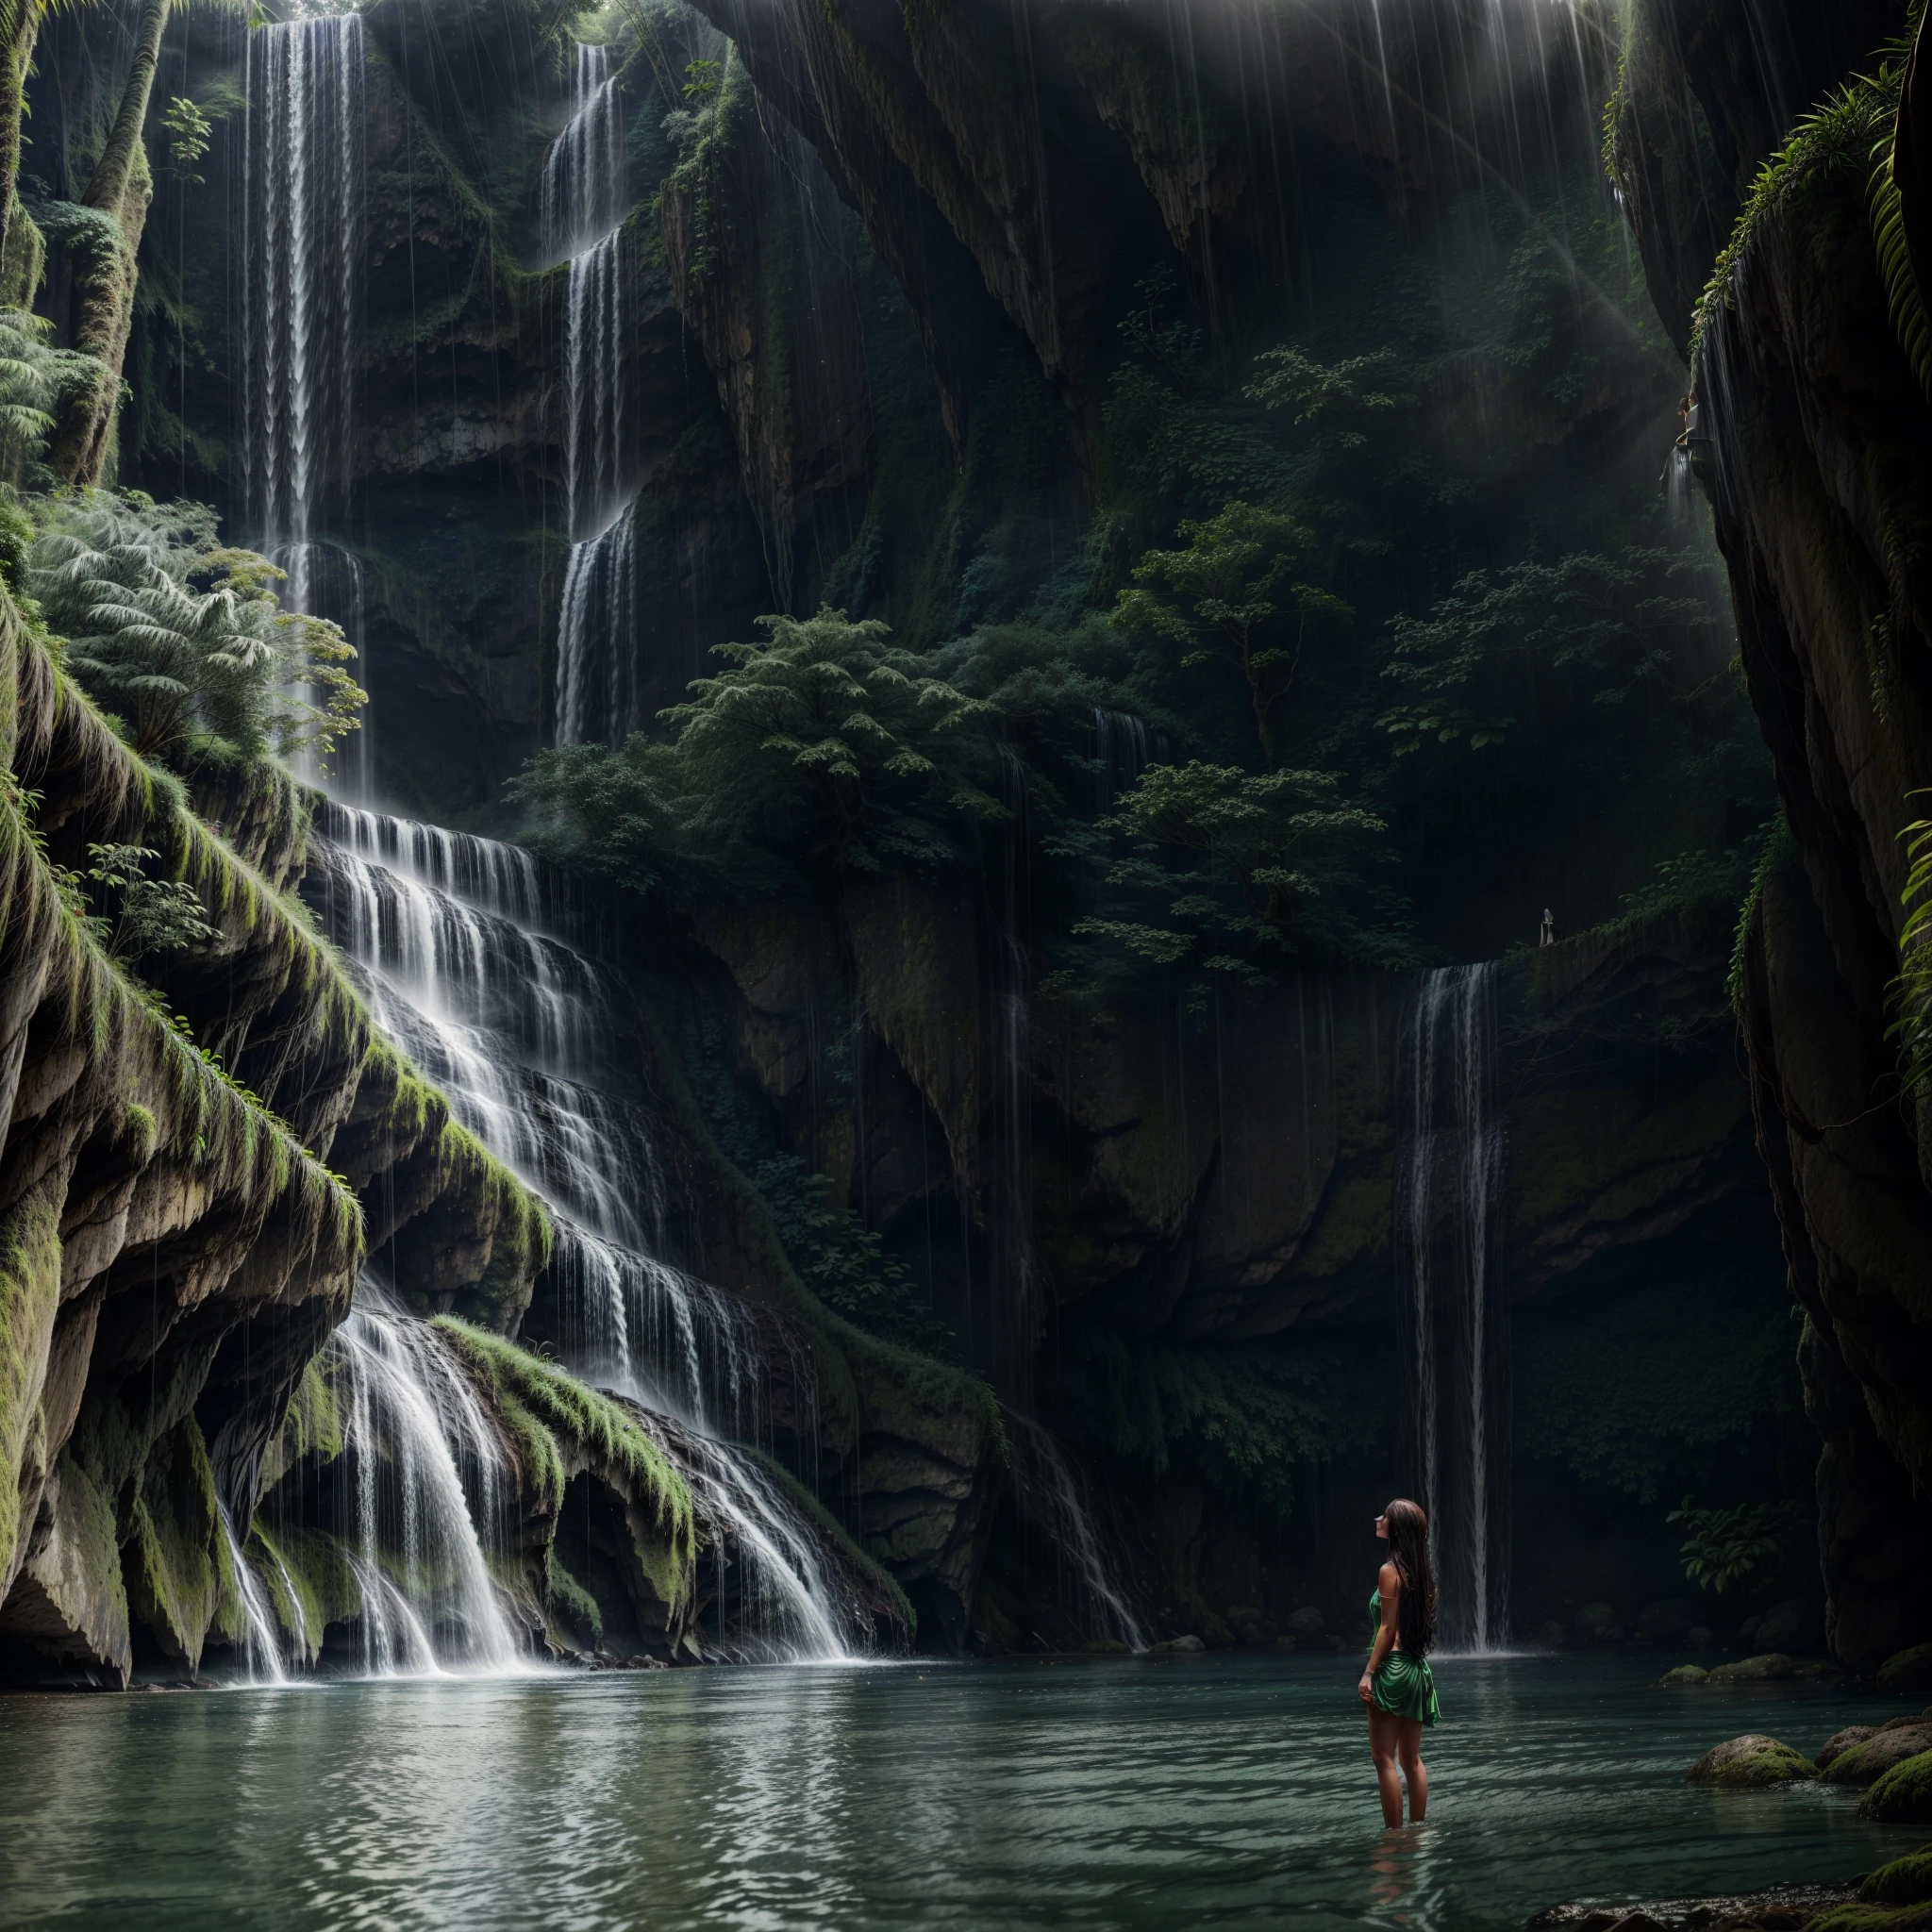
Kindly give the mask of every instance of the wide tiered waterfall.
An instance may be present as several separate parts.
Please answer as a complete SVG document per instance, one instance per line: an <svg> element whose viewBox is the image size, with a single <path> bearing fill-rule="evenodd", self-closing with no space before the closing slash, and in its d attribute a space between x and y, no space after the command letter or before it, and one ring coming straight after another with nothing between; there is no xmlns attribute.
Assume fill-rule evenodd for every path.
<svg viewBox="0 0 1932 1932"><path fill-rule="evenodd" d="M632 719L631 663L637 631L633 439L625 378L633 308L625 268L623 221L628 206L622 92L602 47L579 45L575 72L572 117L548 152L542 183L541 227L546 260L569 260L565 352L565 466L567 518L572 545L559 612L555 697L556 737L563 744L621 736Z"/></svg>
<svg viewBox="0 0 1932 1932"><path fill-rule="evenodd" d="M254 543L288 572L282 598L289 608L335 620L359 654L363 641L363 580L359 559L325 534L347 518L355 461L364 227L364 36L361 16L352 12L263 25L249 33L242 222L242 481ZM344 745L343 790L366 794L374 769L367 722Z"/></svg>
<svg viewBox="0 0 1932 1932"><path fill-rule="evenodd" d="M364 975L377 1022L445 1091L458 1117L551 1206L558 1229L553 1267L567 1365L660 1418L663 1445L683 1471L724 1571L713 1644L722 1655L833 1658L866 1646L871 1622L786 1488L744 1443L768 1434L765 1387L779 1357L795 1394L800 1437L813 1434L811 1358L781 1321L660 1259L666 1195L647 1105L625 1086L625 993L604 970L542 927L541 880L529 857L512 848L353 808L325 806L320 822L318 899L328 929ZM359 1309L345 1346L358 1351L375 1336ZM492 1665L496 1654L472 1636L478 1662ZM467 1426L442 1428L445 1441L468 1441ZM466 1484L476 1515L476 1475Z"/></svg>
<svg viewBox="0 0 1932 1932"><path fill-rule="evenodd" d="M1456 1648L1481 1653L1507 1641L1508 1582L1509 1310L1495 1267L1495 1228L1501 1195L1504 1137L1494 1090L1494 965L1440 968L1422 976L1406 1017L1402 1045L1401 1145L1397 1181L1397 1232L1408 1275L1409 1301L1406 1333L1410 1404L1409 1433L1421 1502L1429 1514L1441 1581L1443 1641Z"/></svg>

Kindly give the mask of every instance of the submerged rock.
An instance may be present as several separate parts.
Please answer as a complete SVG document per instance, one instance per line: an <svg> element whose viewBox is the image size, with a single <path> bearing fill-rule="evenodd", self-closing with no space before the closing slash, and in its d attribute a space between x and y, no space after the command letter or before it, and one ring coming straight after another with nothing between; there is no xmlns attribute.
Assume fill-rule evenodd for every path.
<svg viewBox="0 0 1932 1932"><path fill-rule="evenodd" d="M1686 1774L1689 1782L1730 1789L1758 1788L1816 1778L1820 1774L1812 1761L1785 1743L1763 1734L1747 1734L1713 1747Z"/></svg>
<svg viewBox="0 0 1932 1932"><path fill-rule="evenodd" d="M1528 1921L1529 1932L1634 1932L1645 1924L1662 1927L1664 1932L1796 1932L1796 1928L1810 1926L1819 1913L1851 1904L1857 1895L1850 1885L1781 1887L1755 1894L1651 1901L1640 1906L1578 1903L1551 1907Z"/></svg>

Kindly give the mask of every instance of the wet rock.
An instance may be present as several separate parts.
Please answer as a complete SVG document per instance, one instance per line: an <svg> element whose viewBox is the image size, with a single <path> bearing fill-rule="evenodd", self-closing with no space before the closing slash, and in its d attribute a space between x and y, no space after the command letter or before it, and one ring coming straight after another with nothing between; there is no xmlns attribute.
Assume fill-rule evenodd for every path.
<svg viewBox="0 0 1932 1932"><path fill-rule="evenodd" d="M1822 1772L1826 1770L1841 1753L1874 1736L1875 1727L1854 1725L1846 1727L1832 1735L1821 1748L1814 1760Z"/></svg>
<svg viewBox="0 0 1932 1932"><path fill-rule="evenodd" d="M1299 1643L1312 1645L1321 1641L1326 1635L1325 1618L1318 1607L1306 1606L1293 1611L1286 1621L1285 1632Z"/></svg>
<svg viewBox="0 0 1932 1932"><path fill-rule="evenodd" d="M1639 1636L1654 1641L1676 1641L1685 1639L1692 1624L1693 1613L1690 1605L1680 1600L1662 1600L1648 1605L1640 1612L1636 1621Z"/></svg>
<svg viewBox="0 0 1932 1932"><path fill-rule="evenodd" d="M1777 1603L1762 1615L1754 1639L1766 1651L1800 1654L1824 1649L1825 1637L1825 1605L1821 1593L1810 1592Z"/></svg>
<svg viewBox="0 0 1932 1932"><path fill-rule="evenodd" d="M1624 1632L1615 1609L1607 1603L1592 1602L1582 1605L1575 1613L1574 1629L1578 1638L1593 1641L1614 1641L1623 1640Z"/></svg>
<svg viewBox="0 0 1932 1932"><path fill-rule="evenodd" d="M1867 1791L1858 1807L1861 1816L1892 1823L1916 1823L1932 1821L1932 1750L1925 1751L1894 1764Z"/></svg>
<svg viewBox="0 0 1932 1932"><path fill-rule="evenodd" d="M1932 1726L1915 1719L1907 1723L1880 1727L1866 1738L1845 1745L1833 1757L1824 1774L1828 1783L1871 1786L1895 1765L1932 1749Z"/></svg>
<svg viewBox="0 0 1932 1932"><path fill-rule="evenodd" d="M1533 1932L1619 1932L1638 1923L1658 1925L1666 1932L1797 1932L1827 1909L1850 1904L1857 1895L1850 1885L1782 1887L1755 1894L1652 1901L1640 1906L1574 1904L1550 1907L1527 1922Z"/></svg>
<svg viewBox="0 0 1932 1932"><path fill-rule="evenodd" d="M1685 1640L1691 1647L1699 1649L1709 1649L1714 1643L1714 1634L1707 1626L1696 1625L1690 1629Z"/></svg>
<svg viewBox="0 0 1932 1932"><path fill-rule="evenodd" d="M1709 1673L1702 1667L1688 1664L1676 1667L1665 1673L1658 1682L1660 1686L1680 1689L1702 1685L1707 1681Z"/></svg>
<svg viewBox="0 0 1932 1932"><path fill-rule="evenodd" d="M1157 1654L1191 1655L1205 1654L1208 1646L1201 1637L1191 1634L1184 1634L1154 1647Z"/></svg>
<svg viewBox="0 0 1932 1932"><path fill-rule="evenodd" d="M1774 1652L1750 1657L1718 1666L1709 1673L1709 1680L1714 1683L1774 1681L1791 1678L1797 1674L1794 1660L1787 1655Z"/></svg>
<svg viewBox="0 0 1932 1932"><path fill-rule="evenodd" d="M1568 1641L1569 1634L1568 1628L1560 1620L1549 1619L1539 1625L1532 1641L1540 1648L1559 1649Z"/></svg>
<svg viewBox="0 0 1932 1932"><path fill-rule="evenodd" d="M1879 1688L1887 1692L1907 1693L1932 1690L1932 1643L1924 1643L1894 1653L1884 1661L1877 1674Z"/></svg>
<svg viewBox="0 0 1932 1932"><path fill-rule="evenodd" d="M1816 1778L1820 1774L1812 1761L1781 1741L1763 1734L1746 1734L1712 1748L1686 1774L1689 1782L1728 1789L1754 1789Z"/></svg>

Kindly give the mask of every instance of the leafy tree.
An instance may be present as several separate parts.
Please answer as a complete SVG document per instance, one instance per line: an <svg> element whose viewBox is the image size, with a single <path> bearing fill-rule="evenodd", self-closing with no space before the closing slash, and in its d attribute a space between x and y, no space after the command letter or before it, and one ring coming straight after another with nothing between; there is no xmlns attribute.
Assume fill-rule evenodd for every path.
<svg viewBox="0 0 1932 1932"><path fill-rule="evenodd" d="M215 512L204 505L157 505L137 491L116 496L89 492L58 501L28 555L26 580L51 628L67 638L67 665L97 701L125 719L138 751L164 758L195 734L213 735L251 756L272 749L287 756L307 745L325 755L357 720L365 696L344 668L355 657L338 627L323 619L280 611L272 587L285 575L257 554L221 547L214 540Z"/></svg>
<svg viewBox="0 0 1932 1932"><path fill-rule="evenodd" d="M1358 868L1376 854L1384 822L1339 795L1339 779L1331 774L1288 770L1258 775L1194 761L1183 766L1153 765L1102 826L1124 836L1131 850L1111 866L1106 883L1140 903L1140 917L1088 917L1074 926L1075 935L1109 942L1158 967L1194 962L1209 973L1254 984L1283 956L1311 954L1409 964L1409 949L1396 925L1402 907L1367 887Z"/></svg>
<svg viewBox="0 0 1932 1932"><path fill-rule="evenodd" d="M1157 637L1177 650L1182 667L1226 665L1243 679L1260 747L1270 765L1280 762L1280 735L1274 712L1291 685L1303 648L1312 636L1337 631L1352 621L1353 611L1340 597L1307 580L1316 561L1316 541L1306 527L1286 513L1231 500L1214 518L1179 525L1184 549L1148 552L1133 572L1134 585L1119 593L1113 619L1122 628Z"/></svg>
<svg viewBox="0 0 1932 1932"><path fill-rule="evenodd" d="M1522 562L1496 574L1471 572L1424 618L1398 615L1390 625L1394 658L1384 673L1406 698L1378 720L1399 756L1412 753L1429 741L1476 749L1504 743L1519 721L1499 709L1553 671L1588 687L1594 704L1621 704L1644 686L1663 690L1669 669L1688 658L1717 656L1724 620L1719 605L1696 579L1707 567L1689 553L1633 548L1615 558L1574 552L1553 564Z"/></svg>
<svg viewBox="0 0 1932 1932"><path fill-rule="evenodd" d="M1316 426L1333 436L1339 448L1358 449L1368 444L1372 431L1392 421L1404 409L1413 405L1414 396L1400 390L1370 387L1393 375L1397 360L1388 350L1353 358L1332 366L1319 365L1294 345L1283 345L1257 357L1257 374L1243 394L1269 408L1288 411L1296 427Z"/></svg>
<svg viewBox="0 0 1932 1932"><path fill-rule="evenodd" d="M748 847L776 852L829 874L876 870L891 860L941 865L959 858L956 827L1003 818L1007 809L987 789L998 765L996 707L928 675L917 655L890 644L888 626L826 608L810 618L761 617L765 640L713 647L732 668L691 684L690 701L660 713L669 742L636 736L619 752L583 746L538 755L511 794L552 813L573 851L605 870L629 869L641 884L667 857L714 860Z"/></svg>

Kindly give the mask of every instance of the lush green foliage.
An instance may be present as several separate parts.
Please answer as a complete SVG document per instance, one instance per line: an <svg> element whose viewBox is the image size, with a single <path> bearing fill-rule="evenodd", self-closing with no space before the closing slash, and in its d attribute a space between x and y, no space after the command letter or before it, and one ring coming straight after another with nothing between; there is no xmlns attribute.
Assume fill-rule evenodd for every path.
<svg viewBox="0 0 1932 1932"><path fill-rule="evenodd" d="M1705 1485L1740 1479L1741 1463L1775 1463L1804 1432L1790 1307L1774 1275L1768 1285L1747 1259L1731 1275L1712 1267L1694 1275L1631 1286L1588 1302L1526 1308L1517 1321L1515 1440L1519 1454L1560 1463L1577 1476L1648 1502L1674 1482Z"/></svg>
<svg viewBox="0 0 1932 1932"><path fill-rule="evenodd" d="M995 708L930 675L918 656L890 644L887 626L825 608L810 619L766 617L760 641L713 647L732 669L692 683L689 701L663 712L664 740L636 734L619 750L576 745L541 754L511 792L551 815L553 848L602 870L648 880L666 863L716 864L760 850L780 855L817 874L834 877L892 862L935 866L958 862L972 825L1004 818L1007 809L986 787L996 783Z"/></svg>
<svg viewBox="0 0 1932 1932"><path fill-rule="evenodd" d="M1389 1423L1387 1376L1378 1375L1371 1356L1332 1343L1285 1340L1190 1343L1125 1337L1098 1324L1085 1324L1068 1339L1063 1393L1069 1410L1088 1441L1156 1474L1187 1468L1224 1492L1249 1496L1276 1519L1291 1515L1298 1470L1367 1452Z"/></svg>
<svg viewBox="0 0 1932 1932"><path fill-rule="evenodd" d="M1903 1082L1907 1091L1919 1088L1932 1073L1932 819L1911 821L1898 835L1906 849L1908 870L1901 899L1906 917L1898 943L1900 973L1890 988L1898 1014L1889 1031L1899 1046Z"/></svg>
<svg viewBox="0 0 1932 1932"><path fill-rule="evenodd" d="M1665 1520L1685 1524L1686 1538L1680 1551L1687 1579L1722 1595L1727 1590L1748 1591L1774 1572L1784 1537L1795 1526L1805 1527L1807 1518L1803 1506L1786 1502L1744 1504L1723 1507L1700 1507L1689 1494Z"/></svg>
<svg viewBox="0 0 1932 1932"><path fill-rule="evenodd" d="M220 545L213 509L195 504L158 505L142 494L85 491L47 499L25 569L26 585L51 629L66 640L66 664L96 701L125 721L136 750L149 756L178 755L194 736L212 736L249 755L273 749L285 756L309 745L325 755L355 724L366 698L344 668L354 656L337 626L325 620L281 611L271 586L284 575L258 555Z"/></svg>
<svg viewBox="0 0 1932 1932"><path fill-rule="evenodd" d="M159 852L135 844L90 844L89 864L81 875L94 910L91 921L104 947L116 958L138 960L150 955L173 953L217 941L221 934L206 921L201 896L189 882L152 877L149 870L160 861Z"/></svg>

